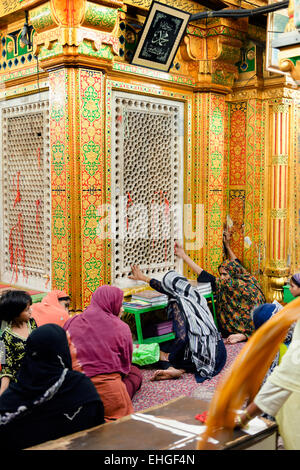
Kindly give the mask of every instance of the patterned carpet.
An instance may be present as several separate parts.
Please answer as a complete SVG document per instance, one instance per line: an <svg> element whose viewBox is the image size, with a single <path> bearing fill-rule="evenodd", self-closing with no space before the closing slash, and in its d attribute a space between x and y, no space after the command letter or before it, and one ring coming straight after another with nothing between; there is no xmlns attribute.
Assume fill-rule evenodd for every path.
<svg viewBox="0 0 300 470"><path fill-rule="evenodd" d="M150 407L162 404L180 396L190 396L210 400L219 381L230 367L233 362L245 343L239 343L234 345L226 345L227 353L227 360L224 368L219 375L200 384L196 382L195 378L193 374L185 374L176 380L166 380L154 382L150 381L154 371L153 369L142 369L143 377L143 382L141 388L136 394L133 399L134 411L140 411Z"/></svg>

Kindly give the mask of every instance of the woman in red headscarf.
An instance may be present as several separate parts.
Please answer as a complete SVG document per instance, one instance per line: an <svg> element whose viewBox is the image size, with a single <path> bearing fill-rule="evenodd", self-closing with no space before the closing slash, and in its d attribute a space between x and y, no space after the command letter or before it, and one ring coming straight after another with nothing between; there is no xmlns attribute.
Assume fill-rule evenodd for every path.
<svg viewBox="0 0 300 470"><path fill-rule="evenodd" d="M73 369L82 371L92 380L99 394L104 406L105 420L110 421L126 416L134 411L131 400L136 391L140 388L142 380L141 371L136 367L131 365L133 348L132 334L128 325L121 320L123 297L123 293L119 288L105 285L99 288L93 293L90 304L83 313L76 315L67 321L64 327L69 336L69 343L72 357Z"/></svg>
<svg viewBox="0 0 300 470"><path fill-rule="evenodd" d="M38 326L41 326L45 324L52 323L56 324L63 327L65 323L69 318L69 314L70 298L66 292L58 290L53 290L46 295L41 302L33 304L31 308L32 316L35 320Z"/></svg>

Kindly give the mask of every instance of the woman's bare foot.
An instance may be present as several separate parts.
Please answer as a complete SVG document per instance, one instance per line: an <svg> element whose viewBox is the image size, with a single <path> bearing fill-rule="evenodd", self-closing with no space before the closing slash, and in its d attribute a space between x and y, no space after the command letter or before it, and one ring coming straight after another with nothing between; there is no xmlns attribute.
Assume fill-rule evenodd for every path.
<svg viewBox="0 0 300 470"><path fill-rule="evenodd" d="M150 380L152 381L165 380L172 379L176 379L180 377L185 371L182 369L176 369L172 367L167 368L169 369L163 370L157 370L151 378Z"/></svg>
<svg viewBox="0 0 300 470"><path fill-rule="evenodd" d="M246 341L247 338L246 337L244 334L233 334L229 336L223 341L227 344L237 344L235 343Z"/></svg>
<svg viewBox="0 0 300 470"><path fill-rule="evenodd" d="M165 353L164 351L160 351L160 360L163 361L168 361L169 359L169 353Z"/></svg>

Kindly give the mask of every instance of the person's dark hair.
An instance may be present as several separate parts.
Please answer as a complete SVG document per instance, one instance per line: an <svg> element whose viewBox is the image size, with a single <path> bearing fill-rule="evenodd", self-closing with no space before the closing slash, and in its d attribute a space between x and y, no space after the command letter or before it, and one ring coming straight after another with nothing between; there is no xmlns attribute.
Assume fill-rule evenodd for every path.
<svg viewBox="0 0 300 470"><path fill-rule="evenodd" d="M68 296L64 296L66 297L60 297L59 296L58 301L68 301L72 299Z"/></svg>
<svg viewBox="0 0 300 470"><path fill-rule="evenodd" d="M294 274L291 278L291 281L299 287L300 287L300 282L298 277L297 280Z"/></svg>
<svg viewBox="0 0 300 470"><path fill-rule="evenodd" d="M27 292L19 290L10 290L3 292L0 298L0 320L3 320L9 322L13 321L16 318L25 310L27 306L32 304L32 298Z"/></svg>

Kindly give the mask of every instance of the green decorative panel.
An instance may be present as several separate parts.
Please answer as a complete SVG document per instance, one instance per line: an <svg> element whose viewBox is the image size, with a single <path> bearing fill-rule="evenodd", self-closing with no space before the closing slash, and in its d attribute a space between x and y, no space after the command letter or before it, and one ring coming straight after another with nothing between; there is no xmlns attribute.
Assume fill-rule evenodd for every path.
<svg viewBox="0 0 300 470"><path fill-rule="evenodd" d="M100 282L102 278L100 274L102 265L102 262L92 257L91 259L84 264L84 268L86 277L86 283L90 291L93 292L100 286Z"/></svg>
<svg viewBox="0 0 300 470"><path fill-rule="evenodd" d="M54 281L56 288L62 290L65 288L66 278L66 263L59 258L53 262L53 273Z"/></svg>
<svg viewBox="0 0 300 470"><path fill-rule="evenodd" d="M64 160L64 153L65 149L64 146L65 145L58 141L56 143L52 145L52 162L54 170L58 177L59 176L60 176L63 170L65 161Z"/></svg>
<svg viewBox="0 0 300 470"><path fill-rule="evenodd" d="M217 106L212 113L212 118L211 123L210 130L217 136L223 133L224 131L224 124L222 115L221 111Z"/></svg>
<svg viewBox="0 0 300 470"><path fill-rule="evenodd" d="M223 170L223 157L221 153L217 151L215 151L211 156L211 165L210 170L215 179L219 178L220 175Z"/></svg>
<svg viewBox="0 0 300 470"><path fill-rule="evenodd" d="M216 84L228 86L232 86L234 82L234 73L232 72L226 72L226 70L221 69L217 69L212 75L212 82Z"/></svg>
<svg viewBox="0 0 300 470"><path fill-rule="evenodd" d="M95 119L99 119L101 115L100 112L100 101L97 92L91 87L92 86L88 87L84 94L83 101L83 108L82 113L83 117L87 119L92 123Z"/></svg>
<svg viewBox="0 0 300 470"><path fill-rule="evenodd" d="M52 108L50 115L51 119L56 120L54 121L59 122L64 116L64 112L63 105L57 102L54 102Z"/></svg>
<svg viewBox="0 0 300 470"><path fill-rule="evenodd" d="M129 62L131 61L135 49L138 41L138 32L132 27L127 23L125 21L121 21L119 27L118 40L119 38L119 56ZM142 24L139 24L139 32L142 27Z"/></svg>
<svg viewBox="0 0 300 470"><path fill-rule="evenodd" d="M49 59L49 58L64 54L63 53L63 49L62 45L58 43L53 43L49 49L44 46L41 47L39 53L39 60Z"/></svg>
<svg viewBox="0 0 300 470"><path fill-rule="evenodd" d="M214 203L211 208L211 210L209 216L209 225L211 229L215 230L221 227L222 222L221 221L221 213L219 205L216 203Z"/></svg>
<svg viewBox="0 0 300 470"><path fill-rule="evenodd" d="M30 21L36 31L40 32L48 29L57 25L54 21L51 11L50 2L47 3L38 7L34 9L30 12Z"/></svg>
<svg viewBox="0 0 300 470"><path fill-rule="evenodd" d="M22 30L20 29L6 34L2 36L0 43L0 72L5 74L6 72L8 75L8 79L16 77L9 77L9 73L31 65L36 66L33 54L33 49L31 45L27 45L23 42L21 38L21 34ZM33 28L30 24L29 29L29 35L31 43L32 44L34 32Z"/></svg>
<svg viewBox="0 0 300 470"><path fill-rule="evenodd" d="M92 176L96 173L97 169L98 171L99 162L100 146L96 144L92 141L89 141L89 142L83 145L83 150L84 158L83 162L87 171L91 177Z"/></svg>
<svg viewBox="0 0 300 470"><path fill-rule="evenodd" d="M64 212L61 206L57 205L54 211L53 216L53 231L55 236L59 239L63 238L66 234L66 228Z"/></svg>
<svg viewBox="0 0 300 470"><path fill-rule="evenodd" d="M116 23L118 15L118 10L114 8L105 7L100 5L94 4L96 3L87 2L86 7L84 25L92 26L101 30L102 31L112 31Z"/></svg>
<svg viewBox="0 0 300 470"><path fill-rule="evenodd" d="M213 272L218 272L218 268L222 262L222 253L218 247L214 246L213 249L212 247L209 254L210 258L210 265L212 268Z"/></svg>
<svg viewBox="0 0 300 470"><path fill-rule="evenodd" d="M102 43L101 46L99 50L95 50L93 46L92 42L93 41L85 40L79 45L78 49L78 53L84 55L91 57L94 57L104 59L111 60L114 58L114 54L112 53L111 46Z"/></svg>
<svg viewBox="0 0 300 470"><path fill-rule="evenodd" d="M254 74L256 71L256 47L253 43L249 43L245 48L241 50L241 59L236 65L238 66L238 70L239 74L243 74L246 73L251 72Z"/></svg>
<svg viewBox="0 0 300 470"><path fill-rule="evenodd" d="M93 240L94 240L97 235L97 229L99 222L101 218L97 213L97 207L94 205L92 203L86 211L86 215L84 217L85 222L84 223L84 235L88 237Z"/></svg>

